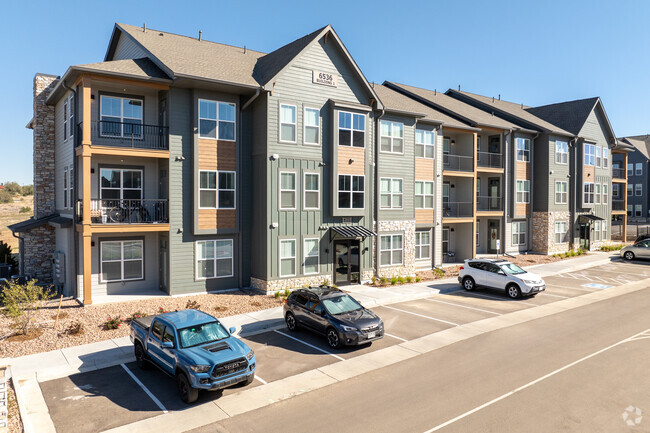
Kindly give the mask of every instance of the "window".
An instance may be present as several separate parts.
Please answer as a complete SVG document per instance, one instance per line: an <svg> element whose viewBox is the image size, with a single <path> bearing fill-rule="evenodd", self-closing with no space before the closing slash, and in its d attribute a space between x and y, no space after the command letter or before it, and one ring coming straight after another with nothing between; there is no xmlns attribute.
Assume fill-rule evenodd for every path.
<svg viewBox="0 0 650 433"><path fill-rule="evenodd" d="M629 204L628 206L627 204L627 216L632 216L633 210L633 205Z"/></svg>
<svg viewBox="0 0 650 433"><path fill-rule="evenodd" d="M555 243L558 244L567 243L568 241L568 234L567 227L568 225L566 221L562 221L558 222L555 222Z"/></svg>
<svg viewBox="0 0 650 433"><path fill-rule="evenodd" d="M380 207L383 209L402 209L402 204L403 192L402 187L403 179L393 178L380 178Z"/></svg>
<svg viewBox="0 0 650 433"><path fill-rule="evenodd" d="M608 221L604 220L602 221L601 222L602 236L602 240L607 240L607 222Z"/></svg>
<svg viewBox="0 0 650 433"><path fill-rule="evenodd" d="M632 163L628 163L627 166L627 176L629 177L633 175L633 165Z"/></svg>
<svg viewBox="0 0 650 433"><path fill-rule="evenodd" d="M303 201L304 209L309 210L315 210L319 209L320 205L320 198L319 173L304 173L304 196Z"/></svg>
<svg viewBox="0 0 650 433"><path fill-rule="evenodd" d="M104 241L100 243L101 278L101 282L126 281L143 279L143 240L130 240L128 241Z"/></svg>
<svg viewBox="0 0 650 433"><path fill-rule="evenodd" d="M594 186L595 186L595 204L600 204L601 202L601 184L596 183Z"/></svg>
<svg viewBox="0 0 650 433"><path fill-rule="evenodd" d="M199 137L231 141L235 141L235 104L208 100L199 99Z"/></svg>
<svg viewBox="0 0 650 433"><path fill-rule="evenodd" d="M344 146L365 147L365 115L340 111L339 113L338 136L339 140L338 144Z"/></svg>
<svg viewBox="0 0 650 433"><path fill-rule="evenodd" d="M235 172L227 171L218 171L218 195L217 200L219 209L235 209Z"/></svg>
<svg viewBox="0 0 650 433"><path fill-rule="evenodd" d="M431 241L431 234L429 229L425 231L415 231L415 259L430 259Z"/></svg>
<svg viewBox="0 0 650 433"><path fill-rule="evenodd" d="M516 180L516 203L529 203L530 197L530 180Z"/></svg>
<svg viewBox="0 0 650 433"><path fill-rule="evenodd" d="M607 147L603 147L602 152L603 159L602 163L602 167L604 168L608 168L609 164L609 150Z"/></svg>
<svg viewBox="0 0 650 433"><path fill-rule="evenodd" d="M292 172L280 172L280 209L292 210L296 210L296 173Z"/></svg>
<svg viewBox="0 0 650 433"><path fill-rule="evenodd" d="M596 157L596 167L601 167L602 163L602 155L601 157L602 148L600 147L595 147Z"/></svg>
<svg viewBox="0 0 650 433"><path fill-rule="evenodd" d="M635 166L635 175L639 176L643 174L643 167L642 163L636 163Z"/></svg>
<svg viewBox="0 0 650 433"><path fill-rule="evenodd" d="M480 246L480 220L477 220L476 223L476 234L475 232L476 238L476 246Z"/></svg>
<svg viewBox="0 0 650 433"><path fill-rule="evenodd" d="M637 217L641 217L642 215L642 205L638 204L634 206L634 216Z"/></svg>
<svg viewBox="0 0 650 433"><path fill-rule="evenodd" d="M566 204L567 200L568 192L567 193L568 183L565 181L555 181L555 204Z"/></svg>
<svg viewBox="0 0 650 433"><path fill-rule="evenodd" d="M607 205L609 204L608 197L608 184L602 184L602 203L603 205Z"/></svg>
<svg viewBox="0 0 650 433"><path fill-rule="evenodd" d="M568 164L568 144L566 141L562 141L556 140L555 161L558 164Z"/></svg>
<svg viewBox="0 0 650 433"><path fill-rule="evenodd" d="M74 183L75 185L74 169L70 166L69 172L68 187L69 199L68 204L69 202L69 208L72 208L74 205Z"/></svg>
<svg viewBox="0 0 650 433"><path fill-rule="evenodd" d="M516 138L516 157L517 161L530 162L530 139Z"/></svg>
<svg viewBox="0 0 650 433"><path fill-rule="evenodd" d="M235 209L235 172L227 171L199 171L200 178L199 189L199 208Z"/></svg>
<svg viewBox="0 0 650 433"><path fill-rule="evenodd" d="M516 221L512 223L512 241L513 245L526 245L526 221Z"/></svg>
<svg viewBox="0 0 650 433"><path fill-rule="evenodd" d="M594 166L595 164L595 145L591 144L586 144L585 142L584 147L584 165L589 166Z"/></svg>
<svg viewBox="0 0 650 433"><path fill-rule="evenodd" d="M68 191L69 179L68 168L66 167L64 168L63 179L63 208L68 208L68 202L69 196Z"/></svg>
<svg viewBox="0 0 650 433"><path fill-rule="evenodd" d="M296 241L292 239L287 240L280 240L280 276L295 276L296 248Z"/></svg>
<svg viewBox="0 0 650 433"><path fill-rule="evenodd" d="M316 238L304 239L304 275L313 274L317 274L319 271L319 239Z"/></svg>
<svg viewBox="0 0 650 433"><path fill-rule="evenodd" d="M642 184L635 184L635 196L642 196Z"/></svg>
<svg viewBox="0 0 650 433"><path fill-rule="evenodd" d="M479 201L480 194L481 190L481 180L482 179L478 178L476 180L476 191L477 201Z"/></svg>
<svg viewBox="0 0 650 433"><path fill-rule="evenodd" d="M434 131L429 131L420 129L416 129L415 136L415 155L416 157L433 159L435 154L435 135Z"/></svg>
<svg viewBox="0 0 650 433"><path fill-rule="evenodd" d="M386 121L382 120L380 126L380 150L383 152L403 154L403 140L404 126L402 123Z"/></svg>
<svg viewBox="0 0 650 433"><path fill-rule="evenodd" d="M143 101L139 99L116 97L102 95L100 99L100 104L101 122L100 133L102 136L123 137L131 137L140 138L142 134L143 106Z"/></svg>
<svg viewBox="0 0 650 433"><path fill-rule="evenodd" d="M100 171L100 198L104 200L128 200L126 199L138 200L142 199L142 170L124 169L102 168Z"/></svg>
<svg viewBox="0 0 650 433"><path fill-rule="evenodd" d="M234 275L233 264L233 239L222 239L218 240L196 241L196 261L197 269L196 271L197 279L204 279L230 277Z"/></svg>
<svg viewBox="0 0 650 433"><path fill-rule="evenodd" d="M434 182L426 181L415 181L415 209L434 209Z"/></svg>
<svg viewBox="0 0 650 433"><path fill-rule="evenodd" d="M280 104L280 141L287 142L296 143L296 105Z"/></svg>
<svg viewBox="0 0 650 433"><path fill-rule="evenodd" d="M583 188L583 204L594 204L594 183L589 183L585 182Z"/></svg>
<svg viewBox="0 0 650 433"><path fill-rule="evenodd" d="M63 139L67 141L68 133L69 110L68 107L68 98L65 98L63 102Z"/></svg>
<svg viewBox="0 0 650 433"><path fill-rule="evenodd" d="M307 144L318 145L320 141L320 110L313 108L305 108L304 113L304 143Z"/></svg>
<svg viewBox="0 0 650 433"><path fill-rule="evenodd" d="M163 326L163 325L160 321L156 320L153 324L152 329L152 333L154 337L160 341L162 340Z"/></svg>
<svg viewBox="0 0 650 433"><path fill-rule="evenodd" d="M600 241L601 239L601 228L600 221L595 221L594 226L594 241Z"/></svg>
<svg viewBox="0 0 650 433"><path fill-rule="evenodd" d="M627 184L627 196L632 196L633 194L633 184Z"/></svg>
<svg viewBox="0 0 650 433"><path fill-rule="evenodd" d="M381 266L387 266L402 265L402 235L381 235L380 248Z"/></svg>
<svg viewBox="0 0 650 433"><path fill-rule="evenodd" d="M364 176L346 175L339 175L338 196L338 209L364 209Z"/></svg>

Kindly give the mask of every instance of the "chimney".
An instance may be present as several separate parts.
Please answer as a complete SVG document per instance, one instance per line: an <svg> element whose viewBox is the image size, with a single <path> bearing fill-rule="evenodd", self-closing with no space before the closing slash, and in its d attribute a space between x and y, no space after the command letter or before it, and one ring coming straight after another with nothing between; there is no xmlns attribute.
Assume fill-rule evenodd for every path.
<svg viewBox="0 0 650 433"><path fill-rule="evenodd" d="M54 171L55 113L55 107L46 105L47 98L59 80L57 76L37 73L34 79L33 96L33 160L34 182L34 218L37 219L55 213L55 175Z"/></svg>
<svg viewBox="0 0 650 433"><path fill-rule="evenodd" d="M499 102L501 100L501 96L499 93L498 98Z"/></svg>
<svg viewBox="0 0 650 433"><path fill-rule="evenodd" d="M145 34L147 29L146 27L146 23L144 23L143 26L143 31Z"/></svg>
<svg viewBox="0 0 650 433"><path fill-rule="evenodd" d="M199 30L199 35L198 40L201 41L202 39L202 32L203 31Z"/></svg>

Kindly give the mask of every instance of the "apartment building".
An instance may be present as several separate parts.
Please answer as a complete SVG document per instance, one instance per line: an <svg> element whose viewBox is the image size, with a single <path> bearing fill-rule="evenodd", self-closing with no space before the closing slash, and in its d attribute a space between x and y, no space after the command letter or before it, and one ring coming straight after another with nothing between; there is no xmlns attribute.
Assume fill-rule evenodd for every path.
<svg viewBox="0 0 650 433"><path fill-rule="evenodd" d="M561 251L580 245L591 248L610 237L603 217L609 212L611 181L610 150L616 143L599 98L581 115L584 123L575 133L550 118L555 108L534 110L462 92L440 93L396 83L370 84L330 25L267 53L130 25L115 24L103 62L69 67L62 77L38 73L34 82L34 117L28 125L34 131L35 217L11 227L21 241L21 272L52 284L87 304L104 301L115 295L183 294L251 287L268 292L327 282L343 285L367 281L373 276L414 275L415 271L457 262L482 254ZM584 106L561 106L570 112Z"/></svg>
<svg viewBox="0 0 650 433"><path fill-rule="evenodd" d="M648 200L648 188L650 187L648 173L650 157L650 137L646 135L619 138L619 141L629 145L631 149L626 158L619 158L615 159L616 167L621 175L625 172L628 180L617 192L617 199L616 206L624 215L633 220L646 222L648 217L650 217L650 204Z"/></svg>

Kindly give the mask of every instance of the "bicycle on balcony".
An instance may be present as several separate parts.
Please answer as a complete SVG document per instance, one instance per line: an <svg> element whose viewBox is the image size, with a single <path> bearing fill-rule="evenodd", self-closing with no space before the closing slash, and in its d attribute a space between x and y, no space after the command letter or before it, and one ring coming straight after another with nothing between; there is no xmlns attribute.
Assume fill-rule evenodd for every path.
<svg viewBox="0 0 650 433"><path fill-rule="evenodd" d="M144 223L151 222L151 217L149 212L142 204L142 200L122 200L117 202L117 204L111 207L106 207L106 215L109 222L116 223Z"/></svg>

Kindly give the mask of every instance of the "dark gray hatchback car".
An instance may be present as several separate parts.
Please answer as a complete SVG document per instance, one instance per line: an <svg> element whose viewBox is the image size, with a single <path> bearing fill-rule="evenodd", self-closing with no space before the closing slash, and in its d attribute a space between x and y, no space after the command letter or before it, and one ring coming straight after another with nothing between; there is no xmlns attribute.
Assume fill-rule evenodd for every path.
<svg viewBox="0 0 650 433"><path fill-rule="evenodd" d="M358 345L372 342L383 337L384 333L384 326L382 320L373 312L365 308L356 300L341 290L327 286L305 288L296 290L289 295L283 307L285 321L289 330L293 332L303 327L326 336L329 346L336 349L342 345Z"/></svg>

